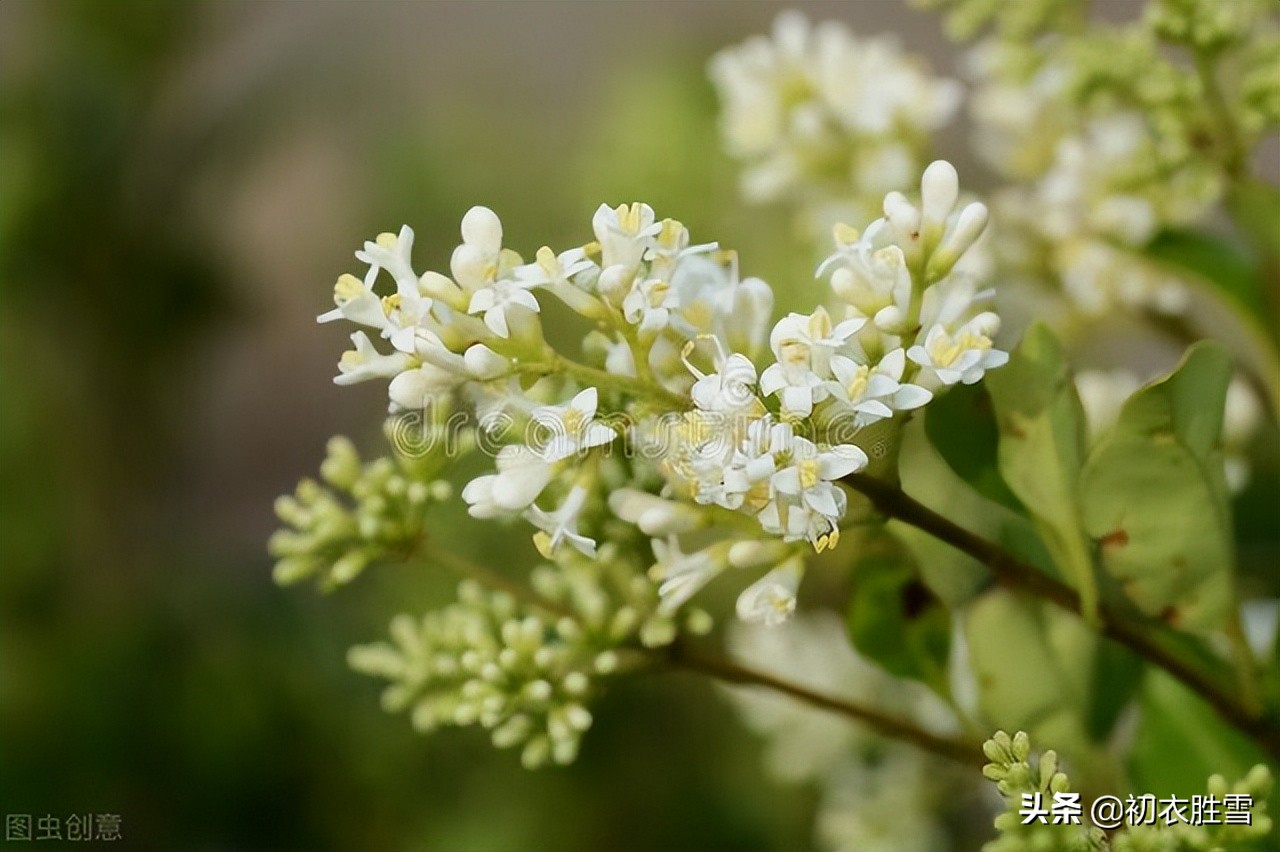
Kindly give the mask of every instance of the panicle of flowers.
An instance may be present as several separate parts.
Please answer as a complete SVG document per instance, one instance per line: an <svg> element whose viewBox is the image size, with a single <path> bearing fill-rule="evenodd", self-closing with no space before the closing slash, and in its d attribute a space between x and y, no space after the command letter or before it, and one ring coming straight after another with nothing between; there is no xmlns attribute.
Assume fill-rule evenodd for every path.
<svg viewBox="0 0 1280 852"><path fill-rule="evenodd" d="M503 590L489 591L471 579L460 584L456 603L418 618L401 614L391 622L391 640L351 648L348 661L356 670L391 681L382 697L388 712L408 712L413 726L424 733L444 726L481 726L489 731L497 748L520 748L522 763L529 768L574 761L583 735L593 723L589 705L607 680L642 658L638 649L662 647L675 639L678 627L698 634L711 628L710 616L698 609L687 612L678 625L673 615L659 612L657 594L635 563L606 552L598 562L570 552L552 564L536 568L530 583L540 597L525 601Z"/></svg>
<svg viewBox="0 0 1280 852"><path fill-rule="evenodd" d="M975 127L975 150L1014 184L992 197L1003 228L993 248L1012 274L1060 286L1072 305L1088 316L1123 308L1179 315L1190 305L1187 283L1178 273L1149 259L1143 251L1160 232L1203 223L1223 198L1226 188L1242 174L1258 141L1280 122L1280 77L1273 72L1280 59L1280 37L1274 8L1260 2L1216 3L1209 0L1162 0L1148 4L1143 19L1126 24L1087 23L1034 40L991 38L974 47L967 64L977 86L969 103ZM1247 85L1224 86L1225 79L1249 81Z"/></svg>
<svg viewBox="0 0 1280 852"><path fill-rule="evenodd" d="M874 198L911 180L921 167L929 134L949 121L958 107L961 91L955 81L933 76L922 59L907 54L889 37L858 37L838 22L811 23L798 11L785 11L775 20L771 37L757 36L715 55L708 68L722 104L721 131L728 152L743 163L742 188L749 200L803 199L813 204L835 204L849 198Z"/></svg>
<svg viewBox="0 0 1280 852"><path fill-rule="evenodd" d="M543 247L531 265L502 245L500 221L484 207L467 212L448 276L413 272L410 229L370 241L357 256L371 271L340 279L328 319L344 318L375 330L393 349L384 355L364 332L339 365L338 383L388 378L392 411L462 409L478 444L494 449L496 469L467 482L461 493L475 519L521 516L535 528L534 545L547 560L572 551L592 558L611 517L637 526L654 541L653 577L669 614L727 567L765 571L741 596L736 609L744 619L778 623L793 612L808 546L820 551L837 545L848 499L838 480L869 465L865 429L920 407L952 383L973 383L1008 357L992 345L1000 320L984 306L992 295L957 265L985 228L988 213L981 203L960 204L956 170L941 160L924 170L918 202L890 191L881 217L862 232L837 226L835 250L819 271L831 277L831 306L787 315L769 328L772 292L760 279L739 280L735 257L712 243L695 244L679 221L658 219L649 205L600 206L591 222L594 241L558 253ZM539 298L554 296L595 323L582 347L596 362L583 364L554 349L541 333ZM686 552L685 532L726 524L738 531L737 541L715 541ZM380 296L374 289L384 271L395 281L396 293Z"/></svg>
<svg viewBox="0 0 1280 852"><path fill-rule="evenodd" d="M280 496L275 505L277 516L286 525L272 535L267 549L276 560L274 579L284 585L315 577L323 588L329 589L350 582L371 564L406 557L418 542L429 507L448 498L453 491L445 481L424 481L405 460L384 457L362 464L354 445L346 437L334 437L328 443L326 457L320 468L321 481L302 479L293 496Z"/></svg>

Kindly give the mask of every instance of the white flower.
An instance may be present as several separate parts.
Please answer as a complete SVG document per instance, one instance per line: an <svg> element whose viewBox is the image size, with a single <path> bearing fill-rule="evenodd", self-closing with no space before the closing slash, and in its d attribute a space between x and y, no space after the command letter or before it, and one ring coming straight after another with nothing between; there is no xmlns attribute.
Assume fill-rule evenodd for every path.
<svg viewBox="0 0 1280 852"><path fill-rule="evenodd" d="M714 545L703 550L688 554L682 552L674 535L665 542L656 538L651 543L658 562L650 569L650 577L659 583L660 611L668 614L674 612L713 579L727 568L727 544Z"/></svg>
<svg viewBox="0 0 1280 852"><path fill-rule="evenodd" d="M464 367L469 374L475 378L484 381L492 380L504 376L512 371L513 365L511 359L499 354L484 344L477 343L469 347L463 354Z"/></svg>
<svg viewBox="0 0 1280 852"><path fill-rule="evenodd" d="M496 460L498 473L478 477L467 484L462 491L462 497L468 504L468 511L473 517L485 519L520 511L530 506L547 486L554 473L553 467L528 448L521 445L512 445L501 448Z"/></svg>
<svg viewBox="0 0 1280 852"><path fill-rule="evenodd" d="M787 542L807 540L819 553L826 549L833 548L838 544L839 538L838 520L810 509L803 505L795 505L784 500L776 499L770 501L756 517L761 526L766 532L780 536ZM843 492L838 490L837 508L842 516L846 506L846 499Z"/></svg>
<svg viewBox="0 0 1280 852"><path fill-rule="evenodd" d="M670 312L679 306L678 294L666 280L658 278L647 278L633 282L622 303L623 315L627 322L637 325L642 332L655 333L666 327L668 323Z"/></svg>
<svg viewBox="0 0 1280 852"><path fill-rule="evenodd" d="M617 437L613 429L595 419L598 400L597 389L589 387L576 395L568 404L559 406L540 406L531 412L532 419L549 433L549 438L542 443L540 455L547 462L556 462L580 453L588 449L610 443Z"/></svg>
<svg viewBox="0 0 1280 852"><path fill-rule="evenodd" d="M757 36L740 45L720 52L710 62L709 74L722 102L721 129L726 149L748 166L743 176L744 193L754 200L769 200L820 181L832 181L832 165L850 163L846 179L865 174L864 155L875 163L913 157L919 138L949 120L959 103L960 88L956 82L931 78L916 58L903 55L896 42L887 38L859 39L838 23L828 22L813 27L799 12L787 11L776 17L771 38Z"/></svg>
<svg viewBox="0 0 1280 852"><path fill-rule="evenodd" d="M800 557L795 556L782 563L743 591L737 600L736 613L742 621L762 623L770 627L778 626L788 620L795 611L797 591L804 572L804 563Z"/></svg>
<svg viewBox="0 0 1280 852"><path fill-rule="evenodd" d="M334 296L335 308L317 317L317 322L324 323L342 319L381 330L387 327L387 320L380 297L372 290L379 271L377 267L370 267L363 281L350 274L344 274L338 278L334 288Z"/></svg>
<svg viewBox="0 0 1280 852"><path fill-rule="evenodd" d="M992 313L983 313L971 320L954 333L949 333L943 325L937 324L930 327L922 345L913 345L907 352L908 357L933 375L944 386L958 383L973 384L980 380L985 372L1003 365L1008 361L1008 353L993 348L990 336L998 326L998 319Z"/></svg>
<svg viewBox="0 0 1280 852"><path fill-rule="evenodd" d="M845 499L843 493L832 481L864 468L869 462L865 452L855 445L845 444L822 450L812 442L796 436L791 444L789 464L773 475L772 481L777 493L795 498L798 503L830 519L837 520L842 516Z"/></svg>
<svg viewBox="0 0 1280 852"><path fill-rule="evenodd" d="M500 278L506 277L505 273L520 264L519 256L502 248L503 231L500 220L492 210L481 206L474 206L464 216L461 223L462 244L456 247L451 258L450 266L453 277L466 293L473 293Z"/></svg>
<svg viewBox="0 0 1280 852"><path fill-rule="evenodd" d="M355 348L344 352L338 363L339 375L334 378L335 384L348 385L376 378L392 378L410 367L411 360L409 355L399 352L394 352L385 355L378 352L366 334L361 330L350 335Z"/></svg>
<svg viewBox="0 0 1280 852"><path fill-rule="evenodd" d="M526 281L510 279L498 279L472 293L468 308L468 314L482 313L485 324L493 333L505 339L510 336L509 320L508 313L514 309L524 309L537 314L540 310L539 303L529 290L533 285Z"/></svg>
<svg viewBox="0 0 1280 852"><path fill-rule="evenodd" d="M376 269L384 269L395 279L397 292L403 295L417 295L419 291L419 278L412 268L411 255L414 239L414 231L407 225L402 225L398 235L383 232L373 241L366 241L362 250L356 252L356 258Z"/></svg>
<svg viewBox="0 0 1280 852"><path fill-rule="evenodd" d="M820 275L833 265L838 265L831 277L832 290L853 309L853 316L869 319L881 330L891 333L902 333L912 297L912 280L901 246L887 242L890 233L881 220L872 225L860 239L852 229L837 226L837 250L819 268Z"/></svg>
<svg viewBox="0 0 1280 852"><path fill-rule="evenodd" d="M587 258L583 248L574 248L557 255L546 245L537 251L536 262L517 267L513 272L514 276L527 288L568 284L579 274L595 267L594 263Z"/></svg>
<svg viewBox="0 0 1280 852"><path fill-rule="evenodd" d="M759 278L749 278L739 282L736 253L727 253L727 264L723 258L693 253L694 249L688 249L671 276L672 289L677 293L678 308L670 318L671 328L691 340L701 334L713 334L730 351L741 352L751 357L758 354L767 338L772 318L773 294L768 284Z"/></svg>
<svg viewBox="0 0 1280 852"><path fill-rule="evenodd" d="M770 336L770 343L777 362L766 369L761 377L760 388L765 395L780 394L783 411L791 416L806 417L812 412L813 405L825 398L828 392L824 381L830 377L829 360L834 350L843 345L865 324L865 319L855 318L833 325L825 309L820 307L809 316L792 312L776 324Z"/></svg>
<svg viewBox="0 0 1280 852"><path fill-rule="evenodd" d="M833 395L855 413L855 426L859 428L892 416L894 411L911 410L924 405L932 399L932 392L913 384L901 384L905 363L905 353L902 348L890 350L875 366L860 364L851 358L837 354L831 358L831 369L836 379L832 382Z"/></svg>
<svg viewBox="0 0 1280 852"><path fill-rule="evenodd" d="M587 489L575 484L559 509L549 513L534 505L527 510L524 516L540 530L533 539L539 552L544 558L551 559L560 546L566 542L585 555L592 557L596 556L596 544L594 540L577 532L578 519L587 497Z"/></svg>
<svg viewBox="0 0 1280 852"><path fill-rule="evenodd" d="M392 411L411 411L425 409L429 407L433 399L451 391L464 380L463 376L430 363L423 363L419 367L401 372L393 378L388 388Z"/></svg>
<svg viewBox="0 0 1280 852"><path fill-rule="evenodd" d="M648 204L633 203L611 208L603 203L593 216L592 226L597 241L601 246L602 268L618 267L631 271L639 265L645 254L654 243L654 239L662 229L662 223L655 221L654 211Z"/></svg>
<svg viewBox="0 0 1280 852"><path fill-rule="evenodd" d="M749 412L755 414L762 413L763 408L754 391L757 380L756 369L749 359L738 353L726 355L718 338L712 338L716 345L715 372L704 375L687 360L694 347L694 341L687 344L683 355L685 366L697 377L689 393L695 404L700 410L725 414Z"/></svg>
<svg viewBox="0 0 1280 852"><path fill-rule="evenodd" d="M777 467L776 458L790 452L795 440L793 428L789 423L776 423L768 414L748 425L744 438L735 449L728 464L724 469L720 486L714 493L714 502L727 508L755 510L765 506L774 496L772 479Z"/></svg>

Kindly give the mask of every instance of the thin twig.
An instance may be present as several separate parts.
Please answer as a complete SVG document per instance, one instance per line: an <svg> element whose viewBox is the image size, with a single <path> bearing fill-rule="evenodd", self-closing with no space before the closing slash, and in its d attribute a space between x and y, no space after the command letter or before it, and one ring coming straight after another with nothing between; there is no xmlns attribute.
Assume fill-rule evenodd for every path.
<svg viewBox="0 0 1280 852"><path fill-rule="evenodd" d="M933 733L905 720L890 716L873 707L824 694L766 672L750 668L729 660L693 652L678 644L671 648L668 658L674 665L733 684L761 686L789 696L810 705L857 721L889 738L908 743L945 758L979 768L986 763L979 743Z"/></svg>
<svg viewBox="0 0 1280 852"><path fill-rule="evenodd" d="M1077 615L1081 613L1081 601L1076 591L1021 559L1000 546L959 526L915 500L894 485L862 474L851 474L842 480L868 498L884 514L913 526L973 557L988 567L1002 584L1029 592ZM1231 690L1216 672L1208 671L1182 656L1161 640L1162 626L1134 615L1123 615L1101 602L1098 609L1099 627L1102 633L1167 672L1209 703L1223 719L1250 737L1274 758L1280 759L1280 728L1271 720L1256 713Z"/></svg>

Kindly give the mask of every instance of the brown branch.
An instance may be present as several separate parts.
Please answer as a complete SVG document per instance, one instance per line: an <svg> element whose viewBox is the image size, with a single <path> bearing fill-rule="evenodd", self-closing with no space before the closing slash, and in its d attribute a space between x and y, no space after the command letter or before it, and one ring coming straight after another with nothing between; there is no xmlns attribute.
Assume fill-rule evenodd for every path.
<svg viewBox="0 0 1280 852"><path fill-rule="evenodd" d="M985 539L954 523L915 500L896 486L864 474L851 474L842 480L868 498L881 513L917 528L971 556L989 568L1001 584L1029 592L1077 615L1081 614L1080 597L1075 590L1019 558L998 544ZM1182 656L1162 640L1163 626L1137 616L1120 614L1112 607L1100 602L1098 613L1099 628L1102 633L1168 673L1209 703L1224 720L1247 735L1273 757L1280 760L1280 728L1272 720L1254 713L1215 672L1209 671Z"/></svg>
<svg viewBox="0 0 1280 852"><path fill-rule="evenodd" d="M908 721L890 716L872 707L827 695L760 670L755 670L726 659L703 655L678 644L670 648L667 657L674 665L733 684L761 686L789 696L812 706L855 720L889 738L911 744L937 755L967 765L980 768L986 763L980 743L934 734Z"/></svg>

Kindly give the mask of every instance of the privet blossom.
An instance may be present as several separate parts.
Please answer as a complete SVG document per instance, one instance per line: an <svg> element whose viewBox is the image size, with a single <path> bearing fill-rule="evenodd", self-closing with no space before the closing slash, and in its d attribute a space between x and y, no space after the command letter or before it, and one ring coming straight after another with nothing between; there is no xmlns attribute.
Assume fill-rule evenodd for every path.
<svg viewBox="0 0 1280 852"><path fill-rule="evenodd" d="M940 160L924 170L918 200L894 191L884 197L883 216L861 230L838 225L831 254L817 269L828 295L808 314L790 313L770 326L773 296L765 281L739 278L736 256L713 243L695 243L680 221L658 218L649 204L602 205L591 218L592 241L560 251L542 247L531 264L505 245L497 214L480 206L467 211L447 273L414 271L411 259L414 235L409 226L367 242L355 256L367 267L362 277L343 275L335 285L334 306L319 321L345 320L361 327L339 364L338 384L387 379L391 412L468 411L480 445L498 445L494 470L468 482L461 493L475 519L521 516L535 528L534 543L544 558L555 561L570 551L594 557L611 516L637 527L654 542L650 576L659 586L662 612L672 613L716 576L732 568L760 575L740 596L736 612L745 620L777 625L794 612L806 551L836 547L849 498L839 480L869 466L864 429L925 405L952 384L976 382L1008 358L992 343L1001 323L986 307L993 292L956 266L987 225L987 209L980 203L959 204L958 178L952 165ZM569 359L542 333L541 306L554 297L594 324L582 347L594 363ZM681 536L702 529L693 550Z"/></svg>

